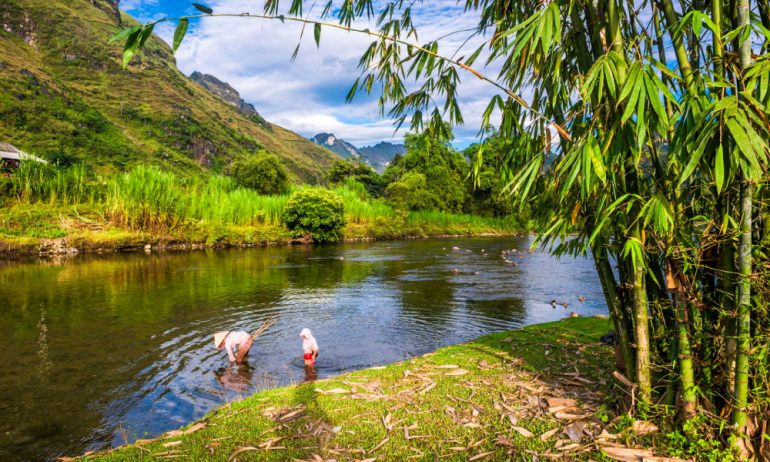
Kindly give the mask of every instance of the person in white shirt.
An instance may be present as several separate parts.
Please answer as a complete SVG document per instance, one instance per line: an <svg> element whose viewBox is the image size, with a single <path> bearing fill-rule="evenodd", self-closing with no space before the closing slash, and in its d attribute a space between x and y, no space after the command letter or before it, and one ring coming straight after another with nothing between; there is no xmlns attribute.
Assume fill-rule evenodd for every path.
<svg viewBox="0 0 770 462"><path fill-rule="evenodd" d="M303 328L299 336L302 338L303 355L304 363L306 367L313 367L317 358L319 349L316 340L309 328Z"/></svg>
<svg viewBox="0 0 770 462"><path fill-rule="evenodd" d="M253 343L253 336L244 331L222 331L214 334L214 343L216 348L220 349L224 348L227 352L230 362L242 363Z"/></svg>

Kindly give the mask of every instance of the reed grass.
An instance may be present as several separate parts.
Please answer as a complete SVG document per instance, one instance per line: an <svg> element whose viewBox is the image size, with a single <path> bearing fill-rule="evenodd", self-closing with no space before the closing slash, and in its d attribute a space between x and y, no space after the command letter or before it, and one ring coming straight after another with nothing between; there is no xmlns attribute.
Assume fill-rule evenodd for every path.
<svg viewBox="0 0 770 462"><path fill-rule="evenodd" d="M25 203L37 202L71 204L88 202L98 200L101 195L98 187L93 183L87 167L83 164L76 164L66 168L60 168L47 164L31 161L25 161L15 170L10 178L10 194L18 200Z"/></svg>

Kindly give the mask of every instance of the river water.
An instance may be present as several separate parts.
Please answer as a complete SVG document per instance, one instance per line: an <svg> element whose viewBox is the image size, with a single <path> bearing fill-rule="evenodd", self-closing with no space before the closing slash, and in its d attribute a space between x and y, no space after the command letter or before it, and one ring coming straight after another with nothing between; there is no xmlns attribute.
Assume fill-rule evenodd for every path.
<svg viewBox="0 0 770 462"><path fill-rule="evenodd" d="M562 318L574 311L587 316L607 311L590 259L554 258L542 251L528 252L531 237L436 239L393 242L361 243L319 247L301 246L244 250L84 255L61 259L0 263L0 460L40 460L123 444L180 427L225 402L268 388L304 380L299 330L311 327L321 348L317 368L319 378L400 360L488 333ZM214 348L211 333L222 330L252 330L268 317L275 317L275 326L256 341L244 366L229 366L225 353ZM569 308L552 308L551 300L569 303ZM506 259L500 253L514 249Z"/></svg>

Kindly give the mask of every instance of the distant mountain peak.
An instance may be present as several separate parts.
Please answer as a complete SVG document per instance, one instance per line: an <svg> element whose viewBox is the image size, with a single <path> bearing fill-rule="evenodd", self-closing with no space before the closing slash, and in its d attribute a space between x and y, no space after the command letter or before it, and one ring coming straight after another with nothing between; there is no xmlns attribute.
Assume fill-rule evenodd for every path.
<svg viewBox="0 0 770 462"><path fill-rule="evenodd" d="M270 126L265 120L257 111L254 105L246 102L240 96L239 92L227 83L210 74L205 74L198 71L193 71L189 78L213 94L219 97L230 105L235 107L245 115L253 119L257 122L265 126Z"/></svg>
<svg viewBox="0 0 770 462"><path fill-rule="evenodd" d="M324 133L317 133L311 140L317 144L323 146L345 158L363 161L369 164L379 172L383 171L395 155L405 153L407 148L402 144L396 144L384 141L379 142L375 145L359 148L348 142L335 136L333 133Z"/></svg>
<svg viewBox="0 0 770 462"><path fill-rule="evenodd" d="M357 160L361 159L361 153L354 145L344 140L337 138L333 133L320 133L312 137L311 141L330 150L347 159L351 158Z"/></svg>

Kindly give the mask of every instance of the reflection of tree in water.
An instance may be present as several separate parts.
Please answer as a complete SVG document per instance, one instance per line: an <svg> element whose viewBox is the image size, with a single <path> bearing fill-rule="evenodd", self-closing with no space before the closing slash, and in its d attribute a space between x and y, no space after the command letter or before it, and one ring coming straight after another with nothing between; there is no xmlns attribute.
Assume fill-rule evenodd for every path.
<svg viewBox="0 0 770 462"><path fill-rule="evenodd" d="M41 380L47 380L52 366L52 363L49 357L48 332L48 328L46 318L46 310L44 306L41 310L40 319L37 324L38 332L38 355L40 359L39 364L39 375Z"/></svg>
<svg viewBox="0 0 770 462"><path fill-rule="evenodd" d="M292 266L285 269L289 281L294 287L331 289L341 284L360 283L372 274L377 268L378 263L367 261L352 261L340 259L339 248L333 247L318 247L312 252L300 249L287 258L286 263Z"/></svg>
<svg viewBox="0 0 770 462"><path fill-rule="evenodd" d="M450 321L449 314L457 309L454 286L443 280L417 281L399 281L400 297L402 303L401 310L403 315L408 318L417 319L427 324L438 326L446 324Z"/></svg>
<svg viewBox="0 0 770 462"><path fill-rule="evenodd" d="M469 311L477 312L481 314L486 318L493 319L499 323L512 324L516 324L522 322L526 316L526 310L523 299L492 299L470 300L466 300L466 306Z"/></svg>

